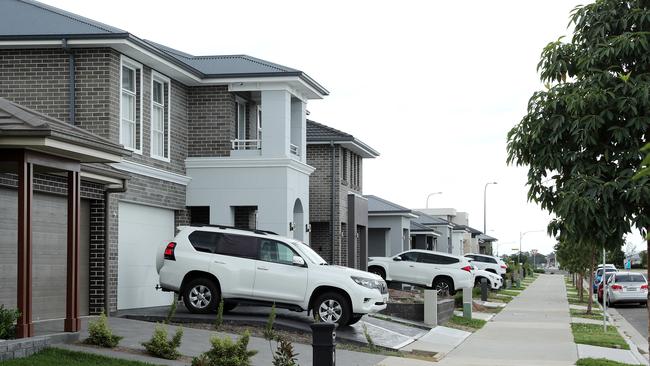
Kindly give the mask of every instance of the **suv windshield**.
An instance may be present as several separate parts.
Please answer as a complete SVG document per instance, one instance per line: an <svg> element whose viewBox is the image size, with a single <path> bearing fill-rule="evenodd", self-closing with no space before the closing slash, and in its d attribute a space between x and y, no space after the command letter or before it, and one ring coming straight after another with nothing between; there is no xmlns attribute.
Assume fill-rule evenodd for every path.
<svg viewBox="0 0 650 366"><path fill-rule="evenodd" d="M328 263L317 253L308 245L302 242L298 241L294 241L294 242L301 252L306 256L308 260L315 264L321 265L321 264L325 265Z"/></svg>

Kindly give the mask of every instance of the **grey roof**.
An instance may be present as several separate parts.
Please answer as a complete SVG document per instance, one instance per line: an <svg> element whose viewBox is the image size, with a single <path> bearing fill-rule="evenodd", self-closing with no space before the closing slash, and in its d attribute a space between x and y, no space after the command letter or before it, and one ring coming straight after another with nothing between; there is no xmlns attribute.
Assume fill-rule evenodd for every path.
<svg viewBox="0 0 650 366"><path fill-rule="evenodd" d="M97 150L123 156L129 155L128 151L123 149L122 146L105 139L83 129L53 118L12 102L4 98L0 98L0 137L46 137L74 144L80 146L85 146Z"/></svg>
<svg viewBox="0 0 650 366"><path fill-rule="evenodd" d="M424 232L428 232L428 233L432 232L441 235L441 233L429 227L412 220L410 222L410 231L413 233Z"/></svg>
<svg viewBox="0 0 650 366"><path fill-rule="evenodd" d="M485 234L479 234L477 237L478 239L482 241L487 242L497 241L498 239L495 238Z"/></svg>
<svg viewBox="0 0 650 366"><path fill-rule="evenodd" d="M347 142L357 145L362 150L366 151L366 157L375 157L379 156L379 152L378 152L366 144L356 138L350 134L312 120L307 120L307 144L313 143L334 142L336 143Z"/></svg>
<svg viewBox="0 0 650 366"><path fill-rule="evenodd" d="M421 224L426 225L448 225L451 223L446 220L426 214L420 211L413 211L414 214L419 216L418 217L413 219L415 221Z"/></svg>
<svg viewBox="0 0 650 366"><path fill-rule="evenodd" d="M399 205L378 197L373 195L364 195L364 197L368 199L368 213L385 213L410 214L412 211L409 209Z"/></svg>
<svg viewBox="0 0 650 366"><path fill-rule="evenodd" d="M330 94L326 89L302 71L269 62L246 55L206 56L195 56L149 41L141 39L123 30L50 6L31 0L0 0L0 40L22 40L103 39L126 39L182 69L202 79L210 78L215 79L221 78L248 77L294 76L299 78L323 95Z"/></svg>

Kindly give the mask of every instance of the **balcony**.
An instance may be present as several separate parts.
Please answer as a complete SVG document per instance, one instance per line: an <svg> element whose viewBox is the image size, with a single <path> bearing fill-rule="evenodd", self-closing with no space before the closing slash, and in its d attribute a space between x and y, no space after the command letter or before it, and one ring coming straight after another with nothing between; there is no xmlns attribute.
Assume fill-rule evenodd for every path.
<svg viewBox="0 0 650 366"><path fill-rule="evenodd" d="M260 156L261 154L262 141L259 139L235 139L231 141L231 156L239 157L243 157Z"/></svg>
<svg viewBox="0 0 650 366"><path fill-rule="evenodd" d="M299 157L300 157L300 147L294 144L290 144L290 148L289 150L291 154L296 156Z"/></svg>

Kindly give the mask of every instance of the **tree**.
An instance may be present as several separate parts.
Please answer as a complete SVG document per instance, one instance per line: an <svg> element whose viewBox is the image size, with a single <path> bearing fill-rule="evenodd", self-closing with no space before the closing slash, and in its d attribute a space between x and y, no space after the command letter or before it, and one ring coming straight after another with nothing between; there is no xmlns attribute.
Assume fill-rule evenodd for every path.
<svg viewBox="0 0 650 366"><path fill-rule="evenodd" d="M609 251L607 251L606 256L607 263L611 263L616 265L617 266L623 266L624 262L626 258L625 254L620 247L613 249Z"/></svg>
<svg viewBox="0 0 650 366"><path fill-rule="evenodd" d="M549 224L549 231L560 237L560 241L581 248L594 265L597 252L604 247L611 250L624 244L624 235L636 227L644 236L650 226L650 176L643 176L633 179L644 158L641 148L648 143L648 131L650 124L650 0L598 0L594 3L574 8L570 18L575 30L570 41L557 40L544 47L538 69L547 89L534 93L529 102L527 114L508 134L508 163L528 166L528 198L557 217Z"/></svg>
<svg viewBox="0 0 650 366"><path fill-rule="evenodd" d="M579 245L572 244L561 241L555 245L555 250L556 260L560 263L562 268L570 272L570 273L578 275L577 287L578 289L580 302L584 300L584 292L583 279L590 265L590 258L584 255L585 248L579 246Z"/></svg>
<svg viewBox="0 0 650 366"><path fill-rule="evenodd" d="M641 266L644 268L649 268L647 267L648 263L648 253L645 249L643 252L642 250L639 254L641 261Z"/></svg>

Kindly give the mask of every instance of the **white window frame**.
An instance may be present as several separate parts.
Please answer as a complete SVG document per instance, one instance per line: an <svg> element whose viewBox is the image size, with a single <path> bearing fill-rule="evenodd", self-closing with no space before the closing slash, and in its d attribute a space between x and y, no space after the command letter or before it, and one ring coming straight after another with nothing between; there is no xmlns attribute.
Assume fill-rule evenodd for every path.
<svg viewBox="0 0 650 366"><path fill-rule="evenodd" d="M257 140L261 140L262 136L262 108L259 104L256 107L256 138Z"/></svg>
<svg viewBox="0 0 650 366"><path fill-rule="evenodd" d="M248 102L244 99L237 96L235 100L236 114L235 112L236 119L235 123L236 125L235 134L236 140L247 140L246 135L246 116L247 118L249 113L248 108ZM244 118L243 127L244 125L243 137L239 137L242 135L242 131L240 131L240 108L243 104L243 109L245 114Z"/></svg>
<svg viewBox="0 0 650 366"><path fill-rule="evenodd" d="M139 108L139 113L136 114L136 130L139 123L139 145L137 139L134 147L123 146L127 149L141 155L143 150L143 100L142 96L143 76L143 65L124 56L121 56L120 69L120 77L119 112L119 142L122 143L122 106L123 78L123 68L125 67L134 71L134 76L137 77L138 71L140 75L139 90L137 84L135 85L136 89L135 91L136 101L139 96L140 103L134 107ZM137 115L139 115L139 120L137 119ZM134 128L134 134L136 132ZM140 148L137 148L138 144Z"/></svg>
<svg viewBox="0 0 650 366"><path fill-rule="evenodd" d="M171 133L170 135L171 127L171 79L157 72L152 70L151 84L150 127L150 156L155 159L167 162L170 162L171 152ZM164 123L164 128L167 132L166 139L167 137L167 157L155 154L153 146L154 142L154 135L153 110L155 102L154 101L154 82L161 83L163 87L163 93L165 93L165 84L167 84L167 105L162 105L166 109L165 113L167 117ZM164 102L164 95L163 100Z"/></svg>

